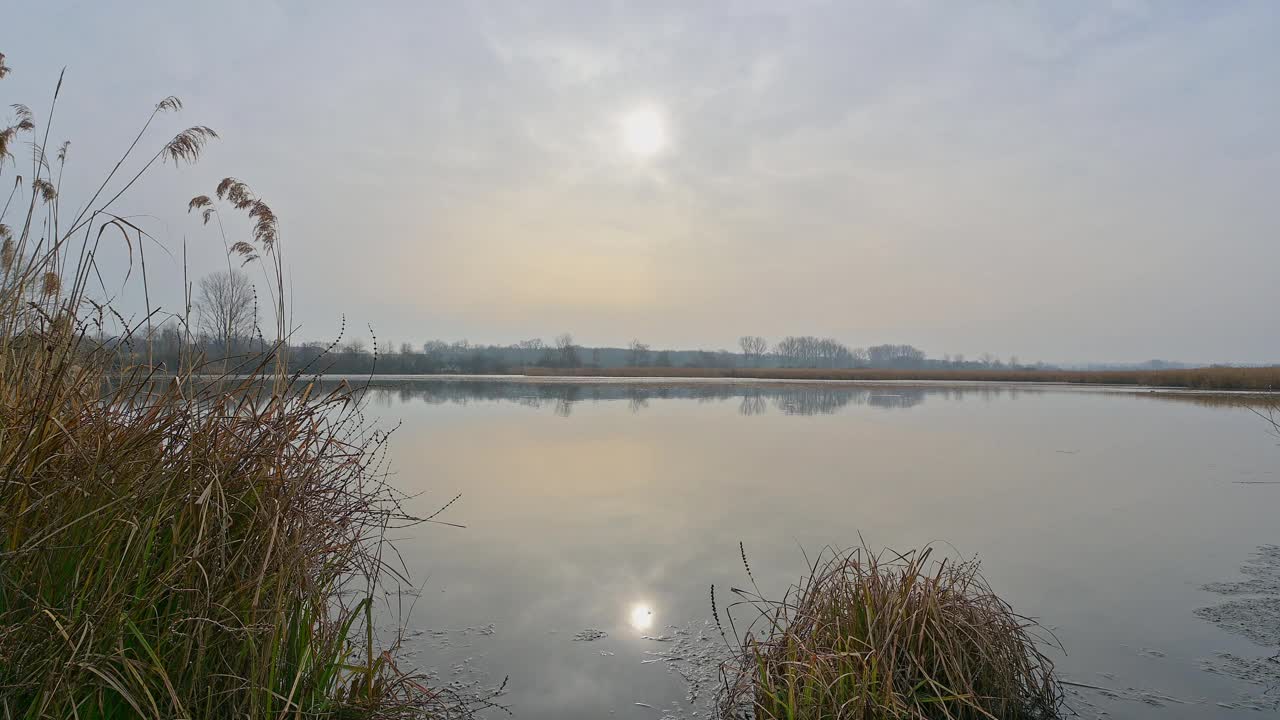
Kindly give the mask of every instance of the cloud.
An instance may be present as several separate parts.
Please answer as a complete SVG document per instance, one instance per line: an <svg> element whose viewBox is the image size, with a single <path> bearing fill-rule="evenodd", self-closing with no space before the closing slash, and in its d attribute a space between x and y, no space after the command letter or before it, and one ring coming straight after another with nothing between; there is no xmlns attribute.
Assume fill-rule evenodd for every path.
<svg viewBox="0 0 1280 720"><path fill-rule="evenodd" d="M171 11L159 4L135 7L127 18L104 12L67 14L55 3L22 8L19 23L64 26L60 39L5 48L12 66L41 78L69 63L67 136L87 151L68 184L83 189L110 158L91 149L128 137L128 107L143 108L169 92L190 99L186 120L212 125L224 138L199 168L142 186L129 207L156 215L173 247L190 234L198 263L216 262L219 243L201 237L180 209L223 174L242 176L270 200L283 219L303 322L318 333L344 312L402 339L440 335L497 341L569 329L586 342L621 343L637 335L656 345L729 345L741 332L837 334L854 346L895 338L942 352L1015 352L1025 358L1274 359L1280 340L1258 330L1263 309L1280 300L1267 269L1276 262L1280 213L1266 191L1277 183L1280 91L1272 80L1280 12L1269 4L1135 3L732 3L400 4L350 11L328 3ZM647 163L621 153L616 118L629 107L659 105L672 127L672 148ZM15 73L2 88L28 101L44 89ZM154 41L171 61L154 63Z"/></svg>

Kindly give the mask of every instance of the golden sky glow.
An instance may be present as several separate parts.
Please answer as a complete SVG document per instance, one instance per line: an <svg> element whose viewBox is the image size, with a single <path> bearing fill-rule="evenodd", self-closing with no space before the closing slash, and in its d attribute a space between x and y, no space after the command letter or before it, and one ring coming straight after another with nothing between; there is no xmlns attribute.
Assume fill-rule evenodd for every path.
<svg viewBox="0 0 1280 720"><path fill-rule="evenodd" d="M6 101L42 106L64 65L69 67L53 138L73 141L61 196L87 198L114 161L118 140L136 133L136 114L170 92L185 100L183 115L157 120L157 136L201 123L221 134L197 167L147 176L116 210L140 218L172 254L150 290L170 309L182 306L182 241L196 273L225 265L220 238L185 212L187 201L230 174L248 181L280 215L302 339L332 338L345 314L348 330L374 325L380 339L419 344L428 337L498 344L570 332L583 343L623 345L635 337L656 347L732 347L740 335L828 334L852 346L905 341L934 354L989 352L1051 362L1102 360L1268 361L1280 358L1270 310L1280 304L1280 207L1271 196L1280 179L1279 5L1222 3L589 3L575 10L546 4L388 3L354 16L334 4L226 4L176 13L162 3L143 0L123 8L93 3L68 13L56 2L23 5L23 26L61 28L57 38L14 36L4 50L15 70L5 81Z"/></svg>

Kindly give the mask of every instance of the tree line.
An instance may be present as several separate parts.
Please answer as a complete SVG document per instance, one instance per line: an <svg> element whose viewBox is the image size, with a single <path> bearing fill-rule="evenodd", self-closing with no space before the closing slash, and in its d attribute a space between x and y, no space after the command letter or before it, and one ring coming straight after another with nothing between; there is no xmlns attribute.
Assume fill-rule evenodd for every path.
<svg viewBox="0 0 1280 720"><path fill-rule="evenodd" d="M824 369L882 368L913 369L968 369L1033 367L1020 364L1016 356L1003 360L988 353L971 360L958 353L930 359L923 350L908 344L884 344L853 348L833 338L804 335L786 336L772 343L758 334L739 337L738 350L657 350L636 338L624 347L588 347L578 344L571 333L563 333L548 341L536 337L505 345L431 339L418 344L341 337L333 342L304 341L288 348L295 365L331 373L443 374L492 374L512 372L524 367L570 368L671 367L708 368L801 368ZM203 277L194 289L190 325L174 321L155 327L146 345L152 363L174 369L196 357L208 361L251 358L256 354L270 352L258 324L257 296L248 275L232 268Z"/></svg>

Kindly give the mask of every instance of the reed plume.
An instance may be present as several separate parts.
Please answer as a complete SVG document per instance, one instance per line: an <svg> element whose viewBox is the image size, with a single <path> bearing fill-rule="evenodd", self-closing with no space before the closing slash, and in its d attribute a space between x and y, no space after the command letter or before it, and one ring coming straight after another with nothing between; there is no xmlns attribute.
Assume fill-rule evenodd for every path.
<svg viewBox="0 0 1280 720"><path fill-rule="evenodd" d="M47 296L56 295L60 289L61 283L59 275L54 272L47 272L42 276L41 287L41 294Z"/></svg>
<svg viewBox="0 0 1280 720"><path fill-rule="evenodd" d="M207 142L218 137L216 132L206 126L195 126L179 133L164 147L163 154L177 165L180 161L190 164L197 161Z"/></svg>
<svg viewBox="0 0 1280 720"><path fill-rule="evenodd" d="M45 203L50 203L57 198L57 191L52 181L45 178L39 178L33 182L33 186L36 193Z"/></svg>

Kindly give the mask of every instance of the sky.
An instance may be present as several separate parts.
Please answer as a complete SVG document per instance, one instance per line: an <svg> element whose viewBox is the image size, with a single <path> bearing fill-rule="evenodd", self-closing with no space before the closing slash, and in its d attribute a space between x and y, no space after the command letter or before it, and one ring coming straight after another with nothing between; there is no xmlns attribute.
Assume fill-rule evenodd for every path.
<svg viewBox="0 0 1280 720"><path fill-rule="evenodd" d="M327 2L113 3L45 1L7 10L0 45L13 72L0 83L0 103L29 103L43 124L60 69L67 73L50 138L72 141L62 196L69 206L87 199L161 97L177 95L186 108L161 117L144 143L157 148L186 125L208 125L220 134L195 167L158 166L119 204L165 247L148 257L153 303L181 308L184 246L191 278L226 266L220 236L186 213L186 203L230 174L249 183L280 217L299 338L331 339L345 316L348 332L416 345L429 338L502 344L568 332L584 345L622 345L634 338L659 348L731 348L743 334L832 336L854 347L889 342L914 344L930 353L1015 354L1024 361L1279 361L1280 239L1280 4L1269 2L1034 2L1027 0L860 2ZM135 289L124 289L120 302L140 307ZM232 240L247 234L247 224L231 222Z"/></svg>

